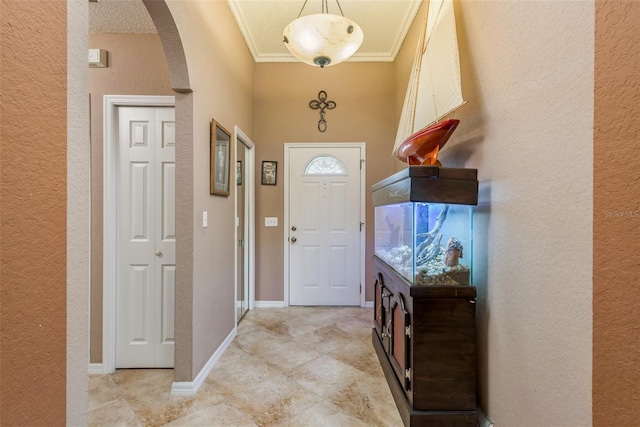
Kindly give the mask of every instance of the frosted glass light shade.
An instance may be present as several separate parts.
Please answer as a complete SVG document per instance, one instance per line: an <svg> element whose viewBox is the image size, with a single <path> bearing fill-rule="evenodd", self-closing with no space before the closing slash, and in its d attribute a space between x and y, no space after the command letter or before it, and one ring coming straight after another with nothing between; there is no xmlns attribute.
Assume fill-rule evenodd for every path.
<svg viewBox="0 0 640 427"><path fill-rule="evenodd" d="M363 39L363 33L360 27L353 21L345 17L337 15L324 13L303 16L291 22L284 30L283 41L291 53L300 60L308 64L322 67L337 64L346 60L356 52L362 43Z"/></svg>

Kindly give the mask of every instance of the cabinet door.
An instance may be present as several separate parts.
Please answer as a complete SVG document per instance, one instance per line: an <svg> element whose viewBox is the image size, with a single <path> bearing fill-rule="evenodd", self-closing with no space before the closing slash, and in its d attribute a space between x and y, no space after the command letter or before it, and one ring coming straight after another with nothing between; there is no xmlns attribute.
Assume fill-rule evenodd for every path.
<svg viewBox="0 0 640 427"><path fill-rule="evenodd" d="M410 390L411 382L410 357L410 335L411 331L410 320L410 315L405 306L403 295L397 292L391 299L390 316L390 324L389 331L391 332L389 354L392 365L405 390Z"/></svg>
<svg viewBox="0 0 640 427"><path fill-rule="evenodd" d="M393 297L393 295L389 289L383 286L382 289L381 300L382 298L382 307L381 311L382 315L382 332L381 336L384 349L389 355L391 352L392 320L391 313L391 300Z"/></svg>
<svg viewBox="0 0 640 427"><path fill-rule="evenodd" d="M385 288L383 284L383 280L382 276L379 272L375 277L374 288L374 326L377 332L379 337L382 338L383 328L385 321L385 314L382 300L384 295L387 293Z"/></svg>

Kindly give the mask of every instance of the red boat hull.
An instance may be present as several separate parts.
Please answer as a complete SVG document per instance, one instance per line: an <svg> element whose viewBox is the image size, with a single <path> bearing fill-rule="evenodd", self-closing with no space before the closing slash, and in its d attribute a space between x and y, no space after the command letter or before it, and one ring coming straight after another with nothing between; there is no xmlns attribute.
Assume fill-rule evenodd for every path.
<svg viewBox="0 0 640 427"><path fill-rule="evenodd" d="M440 149L444 146L460 122L456 119L448 119L425 128L412 135L400 144L396 154L399 160L403 161L411 165L433 165L437 164L437 157Z"/></svg>

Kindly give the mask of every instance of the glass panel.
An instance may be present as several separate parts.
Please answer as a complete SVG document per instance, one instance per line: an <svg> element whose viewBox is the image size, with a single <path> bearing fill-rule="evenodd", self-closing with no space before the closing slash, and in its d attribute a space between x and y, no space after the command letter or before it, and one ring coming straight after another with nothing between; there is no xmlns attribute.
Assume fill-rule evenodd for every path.
<svg viewBox="0 0 640 427"><path fill-rule="evenodd" d="M375 254L401 275L414 285L458 286L471 284L472 248L472 207L466 205L408 202L375 207Z"/></svg>
<svg viewBox="0 0 640 427"><path fill-rule="evenodd" d="M321 155L313 158L307 164L304 171L304 175L346 175L346 169L341 160L333 156L327 155Z"/></svg>

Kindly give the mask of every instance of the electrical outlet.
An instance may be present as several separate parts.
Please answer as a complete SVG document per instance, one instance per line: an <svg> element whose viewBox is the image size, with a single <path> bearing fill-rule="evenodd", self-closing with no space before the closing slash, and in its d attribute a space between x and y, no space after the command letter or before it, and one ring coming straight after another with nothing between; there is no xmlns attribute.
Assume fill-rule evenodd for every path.
<svg viewBox="0 0 640 427"><path fill-rule="evenodd" d="M278 225L278 218L276 217L265 217L265 227L277 227Z"/></svg>

